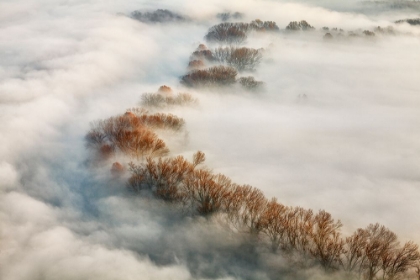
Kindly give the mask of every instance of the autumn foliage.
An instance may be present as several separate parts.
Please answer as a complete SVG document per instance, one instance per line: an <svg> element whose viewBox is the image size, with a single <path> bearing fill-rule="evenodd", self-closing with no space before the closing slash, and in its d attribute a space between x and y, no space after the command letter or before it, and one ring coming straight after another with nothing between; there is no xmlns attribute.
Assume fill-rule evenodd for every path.
<svg viewBox="0 0 420 280"><path fill-rule="evenodd" d="M149 114L145 111L141 111L132 110L135 112L127 112L122 115L95 122L85 138L88 147L92 149L102 158L108 158L118 152L125 154L131 157L140 158L147 156L162 156L168 154L168 150L164 141L159 138L153 129L167 129L175 131L179 131L184 125L184 120L175 116L168 114Z"/></svg>
<svg viewBox="0 0 420 280"><path fill-rule="evenodd" d="M331 214L323 210L317 212L299 207L291 207L278 203L276 199L268 200L260 190L248 185L238 185L222 174L215 174L201 166L205 159L204 153L198 151L191 162L181 156L170 158L163 158L155 159L148 157L145 163L138 164L130 163L131 176L128 184L130 189L138 193L151 192L156 198L181 205L191 213L203 216L218 214L225 218L228 223L238 231L247 233L254 237L254 241L266 243L273 253L282 252L285 256L299 254L324 268L326 272L345 271L348 276L367 280L380 279L404 279L415 274L419 266L420 256L417 245L409 241L401 246L395 234L383 226L374 223L363 229L359 229L349 237L343 237L341 233L341 221L333 219Z"/></svg>
<svg viewBox="0 0 420 280"><path fill-rule="evenodd" d="M142 109L133 109L122 115L95 122L86 136L87 146L93 150L103 159L108 159L117 153L122 153L138 161L129 163L128 170L130 174L127 185L132 192L140 195L144 194L181 207L189 214L209 218L217 215L235 231L247 234L253 244L262 244L274 254L281 254L288 259L299 259L305 265L317 265L329 273L342 272L350 279L375 280L420 279L420 254L417 245L412 242L400 244L395 233L380 224L371 224L364 228L357 229L352 235L346 237L341 233L342 223L324 210L315 211L308 209L283 205L275 198L267 199L262 191L249 185L239 185L223 174L216 174L203 166L205 155L202 151L194 154L191 161L182 156L168 157L169 151L165 143L155 132L162 130L181 131L184 126L184 120L173 115L160 113L151 114ZM261 50L247 48L231 47L217 48L212 52L202 43L192 55L189 67L191 71L181 78L181 83L190 87L215 86L227 86L236 83L238 71L253 70L261 59ZM207 41L231 44L242 44L250 32L278 31L278 26L273 22L265 22L256 20L250 23L222 23L211 28L206 36ZM162 107L170 105L182 105L197 102L188 94L174 95L170 87L162 86L157 93L147 93L142 96L142 105L148 107ZM249 90L258 89L263 84L250 76L238 78L239 85ZM287 30L310 30L314 28L305 21L289 23ZM117 177L127 169L116 161L112 166L111 173ZM203 69L204 61L225 63L229 66L216 66ZM161 17L177 20L177 16L161 10L156 16ZM146 17L154 18L152 14ZM366 32L365 36L372 36Z"/></svg>
<svg viewBox="0 0 420 280"><path fill-rule="evenodd" d="M235 47L218 47L213 52L213 58L219 62L224 63L235 68L239 71L246 71L244 70L250 71L254 70L257 65L261 62L262 56L262 49L255 49L243 47L239 48Z"/></svg>

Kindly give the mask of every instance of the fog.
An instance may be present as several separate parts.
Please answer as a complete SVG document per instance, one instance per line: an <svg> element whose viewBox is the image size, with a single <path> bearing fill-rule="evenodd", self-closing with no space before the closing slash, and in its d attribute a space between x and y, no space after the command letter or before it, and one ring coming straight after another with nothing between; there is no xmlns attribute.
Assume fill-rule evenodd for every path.
<svg viewBox="0 0 420 280"><path fill-rule="evenodd" d="M348 234L371 223L379 222L394 231L402 241L412 240L420 244L420 223L418 219L420 192L420 82L420 27L407 24L395 25L394 20L419 17L418 5L399 8L356 1L262 1L253 0L231 1L121 1L117 2L97 1L5 0L0 4L0 279L238 279L314 279L329 279L319 269L294 271L280 255L270 254L266 249L252 246L246 234L234 233L217 216L209 220L185 216L182 210L159 201L134 195L127 190L125 179L111 176L109 163L92 167L84 139L91 122L120 114L139 104L142 92L154 92L162 85L168 85L177 92L188 92L198 99L199 106L164 109L186 120L186 131L181 135L164 135L172 156L183 155L189 158L199 149L207 154L206 168L228 175L235 182L254 186L287 205L326 210L344 223L342 233ZM263 91L255 93L245 92L237 87L225 89L194 89L182 87L179 80L186 72L191 53L203 42L212 48L218 45L205 42L204 37L210 27L220 22L216 13L237 11L244 15L240 21L247 22L257 19L275 21L282 31L275 34L254 34L248 37L246 46L265 49L262 61L255 72L249 74L264 82ZM167 9L188 17L190 21L177 23L145 23L129 18L133 10L151 11ZM323 26L342 28L347 32L392 26L396 34L324 40ZM286 33L284 29L290 21L305 20L318 29L312 32Z"/></svg>

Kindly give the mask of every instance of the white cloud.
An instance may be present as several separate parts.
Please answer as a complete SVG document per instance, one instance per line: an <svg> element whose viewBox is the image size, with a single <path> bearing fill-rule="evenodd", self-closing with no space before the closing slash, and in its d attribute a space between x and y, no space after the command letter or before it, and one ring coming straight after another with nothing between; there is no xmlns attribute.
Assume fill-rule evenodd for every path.
<svg viewBox="0 0 420 280"><path fill-rule="evenodd" d="M107 180L107 167L96 173L87 168L83 137L92 121L121 113L127 108L137 105L141 93L155 91L162 83L184 92L178 83L186 68L190 54L202 40L208 28L216 22L215 14L226 10L244 12L246 22L257 18L276 21L281 29L291 21L304 19L318 28L325 26L353 29L390 25L404 12L364 13L355 2L338 7L335 1L300 2L274 1L128 1L111 3L107 1L3 1L0 5L0 239L0 279L29 279L189 279L198 275L203 277L231 279L239 267L260 277L267 277L255 263L248 268L249 260L238 251L242 241L227 235L224 229L199 221L180 221L178 214L153 201L132 198L125 193L124 182ZM275 196L283 203L316 209L323 208L345 223L345 232L374 222L383 222L403 238L420 242L420 224L417 220L419 189L420 115L418 44L418 28L402 25L395 29L413 34L335 42L328 44L322 40L322 32L300 35L257 36L248 40L251 46L267 48L263 63L254 75L265 82L266 92L258 95L242 95L238 92L192 92L200 99L200 107L195 109L172 109L174 113L185 118L189 135L188 142L167 143L173 151L188 155L197 150L206 151L209 169L224 173L239 183L249 183L263 190L267 196ZM135 9L169 8L194 18L192 23L176 25L146 25L125 16ZM229 268L223 267L232 256L240 256L238 263ZM257 264L266 268L278 258ZM407 17L416 13L408 10Z"/></svg>

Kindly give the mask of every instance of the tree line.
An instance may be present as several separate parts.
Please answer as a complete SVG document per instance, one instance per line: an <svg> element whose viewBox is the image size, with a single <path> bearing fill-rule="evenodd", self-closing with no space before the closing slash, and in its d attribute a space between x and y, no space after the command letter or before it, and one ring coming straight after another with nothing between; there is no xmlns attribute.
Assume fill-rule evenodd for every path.
<svg viewBox="0 0 420 280"><path fill-rule="evenodd" d="M358 229L349 236L344 236L341 231L343 225L325 210L314 211L300 207L293 207L282 204L275 198L269 199L257 188L247 185L239 185L223 174L215 174L204 166L205 154L200 151L194 154L191 161L182 156L170 157L166 143L156 134L160 130L182 131L186 121L174 115L162 113L150 113L143 109L132 109L123 114L93 123L85 138L87 147L93 150L99 159L106 159L117 153L122 153L137 161L128 164L129 176L127 186L134 194L152 196L169 204L182 207L188 215L208 217L217 215L223 218L234 231L247 233L255 243L267 246L273 253L288 257L297 256L306 266L319 265L328 273L345 273L349 279L383 280L412 279L420 279L420 255L417 244L412 242L400 243L396 234L384 226L376 223ZM237 82L238 71L249 70L250 64L256 66L262 58L260 50L235 47L220 47L211 52L205 45L201 45L192 55L189 65L192 70L180 80L186 86L198 86L231 85ZM191 96L179 94L175 96L169 87L163 85L157 93L143 95L142 102L143 106L185 105L192 100ZM270 22L257 22L253 25L225 24L210 29L209 33L224 27L228 32L249 32L249 29L276 30L275 25ZM249 87L257 86L259 82L251 76L239 78L239 82L245 84ZM111 169L116 172L123 172L125 168L117 161ZM206 68L206 63L228 63ZM237 62L243 55L245 62ZM222 31L218 36L224 36Z"/></svg>
<svg viewBox="0 0 420 280"><path fill-rule="evenodd" d="M276 198L267 199L260 190L248 185L240 185L236 184L223 174L215 174L201 166L205 160L205 154L197 151L191 162L181 156L155 159L148 157L144 163L137 164L131 163L129 168L131 175L128 182L128 187L136 193L150 193L157 198L172 204L182 205L190 214L204 216L219 215L225 218L229 225L241 232L246 232L255 238L256 242L260 242L269 246L273 253L288 255L298 254L302 259L308 260L311 265L317 264L323 267L326 272L345 272L349 278L372 280L377 279L415 279L419 277L420 261L420 255L417 245L412 242L400 243L395 234L383 225L371 224L364 228L357 229L351 236L345 237L341 234L342 222L334 219L331 214L322 209L316 212L310 209L286 206L278 202Z"/></svg>

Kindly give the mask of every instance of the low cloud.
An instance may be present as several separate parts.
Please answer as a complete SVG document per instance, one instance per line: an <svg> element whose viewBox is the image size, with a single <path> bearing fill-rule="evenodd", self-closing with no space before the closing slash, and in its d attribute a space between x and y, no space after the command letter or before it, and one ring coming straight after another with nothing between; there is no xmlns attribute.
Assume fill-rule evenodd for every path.
<svg viewBox="0 0 420 280"><path fill-rule="evenodd" d="M39 1L35 3L22 0L2 2L0 8L0 278L9 279L179 279L274 279L281 274L286 279L326 279L321 269L302 270L290 269L288 261L264 248L253 246L247 235L234 232L217 217L210 220L186 216L181 210L149 198L135 196L126 189L126 178L112 178L107 165L92 169L84 139L92 121L124 113L126 109L140 105L142 92L155 92L163 83L178 92L187 92L199 101L194 107L167 107L164 111L185 118L187 133L181 137L163 136L172 154L189 156L197 150L205 151L207 157L206 166L216 172L221 172L241 184L250 184L262 190L267 197L277 197L283 204L314 209L325 209L344 222L343 233L348 234L371 223L380 222L398 234L401 240L420 242L418 213L420 130L418 74L420 70L418 60L419 28L408 24L396 25L394 20L419 17L415 6L399 9L383 7L378 13L354 0L339 4L335 1L205 1L128 1L113 4L100 1ZM216 90L185 88L180 84L180 77L186 74L190 56L200 43L206 43L204 37L210 27L221 22L216 14L229 11L243 14L239 21L248 22L257 19L275 21L282 31L275 34L251 34L244 46L265 49L261 63L250 75L264 82L264 91L259 93L244 92L236 87ZM396 35L378 35L372 40L362 37L324 42L323 26L343 28L345 32L371 30L378 26L393 26ZM133 20L130 15L134 10L151 11L165 9L187 16L192 21L173 24L150 24ZM318 30L290 34L284 31L289 21L306 20Z"/></svg>

